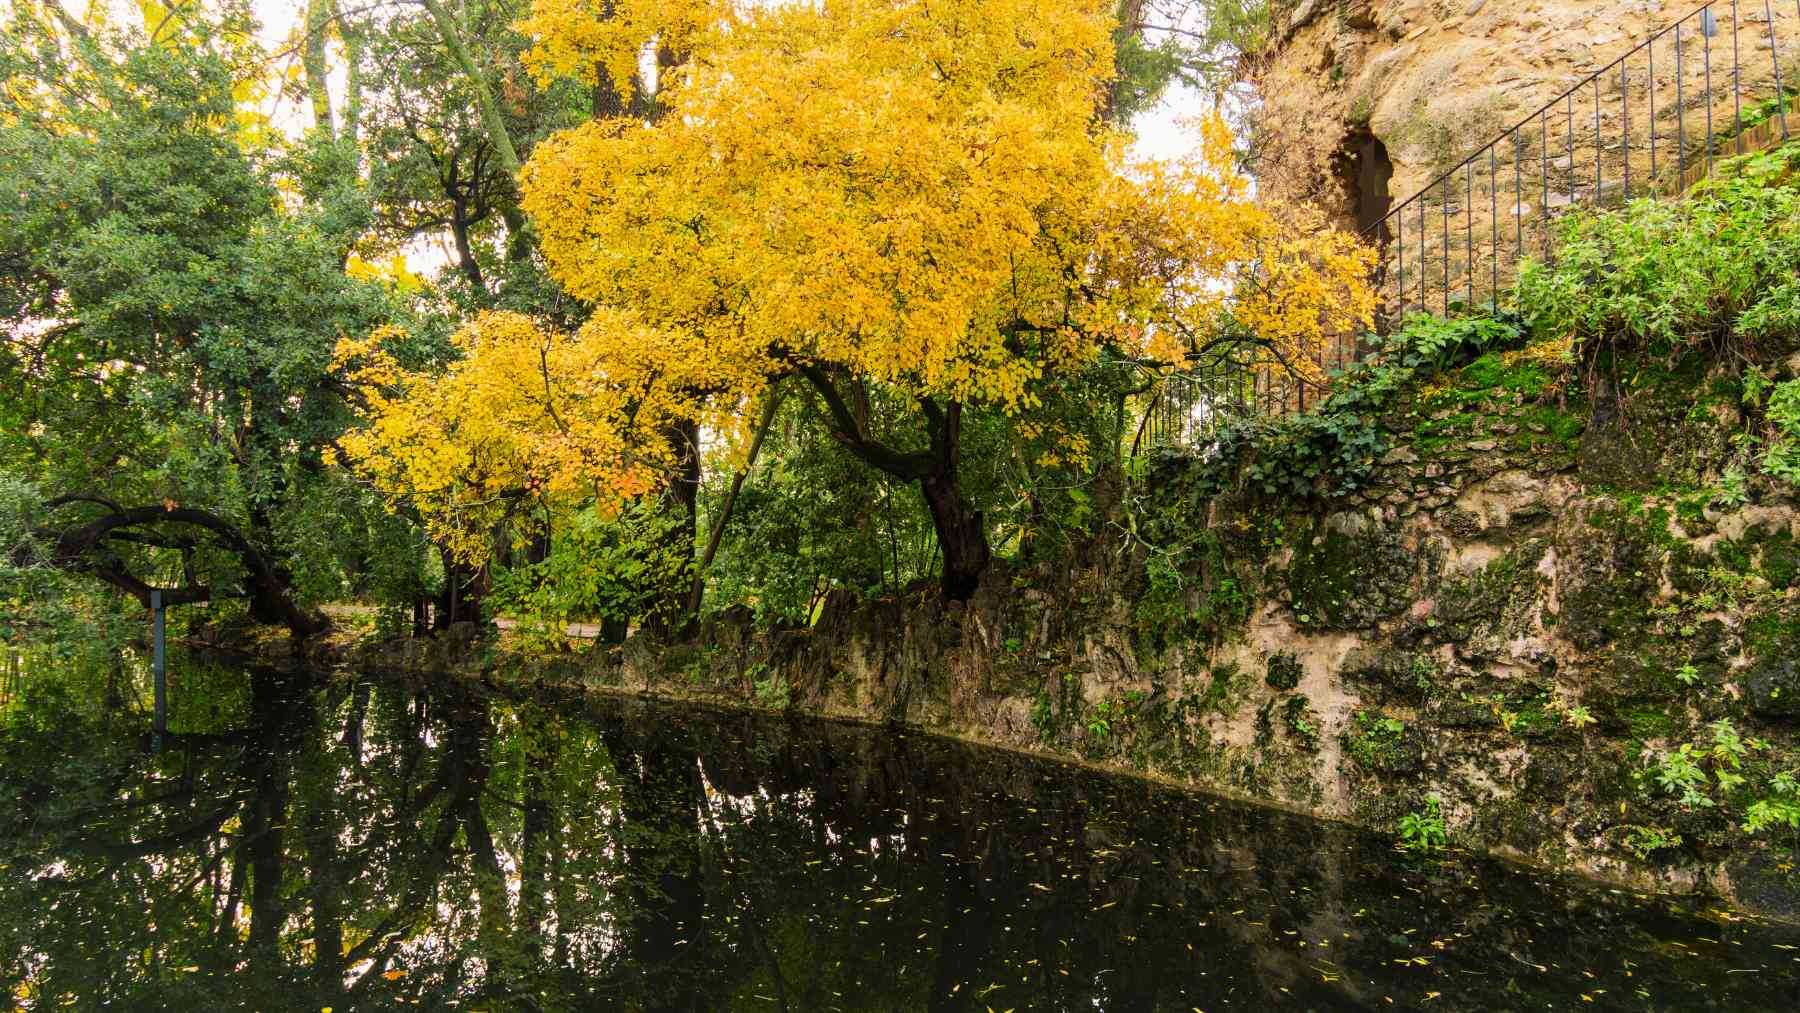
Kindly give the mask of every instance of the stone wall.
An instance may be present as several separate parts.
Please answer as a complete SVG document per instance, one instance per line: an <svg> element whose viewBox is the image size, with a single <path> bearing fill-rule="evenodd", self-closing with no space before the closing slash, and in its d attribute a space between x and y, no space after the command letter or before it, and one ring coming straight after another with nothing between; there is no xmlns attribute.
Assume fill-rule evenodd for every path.
<svg viewBox="0 0 1800 1013"><path fill-rule="evenodd" d="M1743 799L1688 805L1654 783L1652 762L1687 745L1710 750L1718 720L1759 742L1742 773L1800 769L1800 508L1791 485L1752 475L1739 498L1717 492L1743 422L1737 371L1713 366L1704 354L1610 362L1593 376L1545 359L1541 348L1489 353L1404 395L1379 421L1382 448L1372 477L1353 492L1293 500L1247 488L1225 495L1199 479L1215 466L1204 456L1165 455L1129 497L1115 490L1093 537L1053 560L995 565L970 603L942 603L930 592L871 602L835 593L813 628L763 628L743 609L709 617L693 640L669 646L644 636L554 659L513 657L457 638L384 645L346 659L364 665L471 671L483 678L563 683L893 723L1086 761L1394 832L1401 816L1441 798L1452 843L1659 890L1716 890L1747 906L1800 919L1800 896L1782 834L1750 836L1741 829ZM1778 376L1800 373L1800 356L1767 367ZM1639 836L1652 827L1666 840L1648 851Z"/></svg>

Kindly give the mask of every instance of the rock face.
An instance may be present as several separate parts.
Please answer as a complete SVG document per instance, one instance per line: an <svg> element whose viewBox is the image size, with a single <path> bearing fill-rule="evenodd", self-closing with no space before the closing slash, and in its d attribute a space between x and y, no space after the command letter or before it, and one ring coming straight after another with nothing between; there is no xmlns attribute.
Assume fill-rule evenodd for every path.
<svg viewBox="0 0 1800 1013"><path fill-rule="evenodd" d="M1597 72L1698 6L1696 0L1309 0L1285 6L1277 42L1252 72L1262 105L1254 115L1255 172L1268 192L1325 206L1344 227L1363 228L1581 80ZM1634 170L1633 194L1653 185L1649 169L1652 133L1657 134L1663 188L1679 186L1676 150L1685 141L1689 163L1709 137L1731 132L1738 109L1730 90L1731 4L1721 2L1706 31L1697 17L1682 25L1680 109L1675 100L1677 57L1673 34L1635 56L1545 124L1534 121L1518 143L1501 145L1487 193L1480 177L1491 169L1484 158L1475 168L1474 205L1500 205L1510 224L1595 198L1622 194L1627 159ZM1739 4L1736 46L1746 104L1771 96L1777 68L1789 87L1800 64L1800 14L1790 5ZM1513 188L1514 157L1534 183L1547 171L1543 185ZM1462 199L1461 186L1433 205ZM1713 102L1703 100L1710 65ZM1660 104L1651 120L1651 91Z"/></svg>
<svg viewBox="0 0 1800 1013"><path fill-rule="evenodd" d="M1402 816L1439 797L1455 843L1588 871L1648 889L1716 889L1767 912L1800 911L1790 860L1741 830L1744 806L1800 760L1800 511L1792 485L1755 477L1747 501L1719 506L1713 481L1733 459L1739 391L1700 362L1661 371L1627 392L1629 429L1610 423L1611 396L1584 395L1522 353L1491 353L1401 400L1381 418L1372 474L1353 491L1299 498L1228 492L1200 480L1211 458L1164 454L1132 500L1098 504L1106 518L1065 556L1029 565L995 564L970 602L944 604L928 594L868 602L835 592L812 628L765 628L743 607L710 617L692 641L668 646L642 636L563 664L479 660L482 675L733 702L916 727L1093 762L1281 804L1391 832ZM1687 747L1713 765L1721 724L1754 745L1743 760L1741 794L1694 804L1659 786L1652 766ZM414 667L446 660L404 644L363 662ZM1631 485L1618 455L1660 477L1654 492Z"/></svg>

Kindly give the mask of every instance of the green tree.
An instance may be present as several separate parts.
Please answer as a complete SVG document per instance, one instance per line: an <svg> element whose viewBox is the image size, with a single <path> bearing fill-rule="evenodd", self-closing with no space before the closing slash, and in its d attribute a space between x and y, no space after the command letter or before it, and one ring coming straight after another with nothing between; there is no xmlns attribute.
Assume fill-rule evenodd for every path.
<svg viewBox="0 0 1800 1013"><path fill-rule="evenodd" d="M266 63L242 7L171 11L155 41L141 30L63 21L52 6L16 4L0 35L0 208L0 308L10 336L0 349L1 445L13 474L42 492L41 531L51 565L91 575L147 604L153 586L172 604L248 598L252 616L307 636L328 625L304 600L337 590L320 580L296 595L295 570L322 568L313 555L342 550L341 539L317 537L321 517L353 512L361 493L324 468L320 453L350 421L348 389L331 370L332 349L340 336L364 331L405 311L404 299L390 284L346 276L345 261L368 219L335 145L317 140L287 146L246 110Z"/></svg>

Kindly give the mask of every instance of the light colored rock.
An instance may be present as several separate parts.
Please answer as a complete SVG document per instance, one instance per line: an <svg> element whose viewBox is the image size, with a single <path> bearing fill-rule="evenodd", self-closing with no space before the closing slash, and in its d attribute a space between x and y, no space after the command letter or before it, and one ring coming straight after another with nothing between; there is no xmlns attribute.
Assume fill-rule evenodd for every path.
<svg viewBox="0 0 1800 1013"><path fill-rule="evenodd" d="M1387 191L1397 204L1602 65L1609 64L1692 7L1669 0L1538 0L1495 4L1484 0L1351 0L1330 17L1331 7L1315 0L1304 0L1296 8L1278 45L1255 65L1254 82L1261 95L1258 182L1266 194L1315 202L1346 224L1357 221L1357 191L1342 177L1346 147L1362 123L1382 142L1393 168ZM1574 160L1559 155L1554 167L1561 175L1547 204L1554 210L1588 199L1593 189L1592 108L1575 103ZM1743 45L1743 86L1747 94L1772 93L1771 62L1752 48L1766 45L1769 25L1758 23ZM1607 78L1603 86L1605 143L1618 143L1620 81ZM1772 24L1782 52L1800 52L1800 22L1789 9ZM1638 60L1630 86L1633 130L1645 131L1645 72ZM1632 180L1649 179L1647 133L1631 145ZM1691 77L1688 100L1701 103L1700 61L1683 71ZM1729 115L1730 89L1715 88L1718 117ZM1657 72L1667 90L1674 71L1659 58ZM1619 171L1616 151L1605 175ZM1761 17L1760 5L1746 5L1746 13Z"/></svg>
<svg viewBox="0 0 1800 1013"><path fill-rule="evenodd" d="M1288 28L1291 33L1305 27L1313 21L1317 14L1321 5L1321 0L1303 0L1294 10L1288 21Z"/></svg>

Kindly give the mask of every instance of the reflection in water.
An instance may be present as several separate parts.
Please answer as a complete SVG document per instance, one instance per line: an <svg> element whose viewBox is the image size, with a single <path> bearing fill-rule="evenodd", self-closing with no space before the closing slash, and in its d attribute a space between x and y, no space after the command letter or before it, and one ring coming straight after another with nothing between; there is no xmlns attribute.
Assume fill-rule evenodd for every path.
<svg viewBox="0 0 1800 1013"><path fill-rule="evenodd" d="M7 714L0 750L0 1007L150 1010L946 1010L1791 1009L1800 990L1800 930L1723 919L1475 861L1423 867L1400 861L1387 841L1311 821L895 732L576 698L512 699L378 681L336 681L189 666L169 752L148 755L141 715L42 685Z"/></svg>

